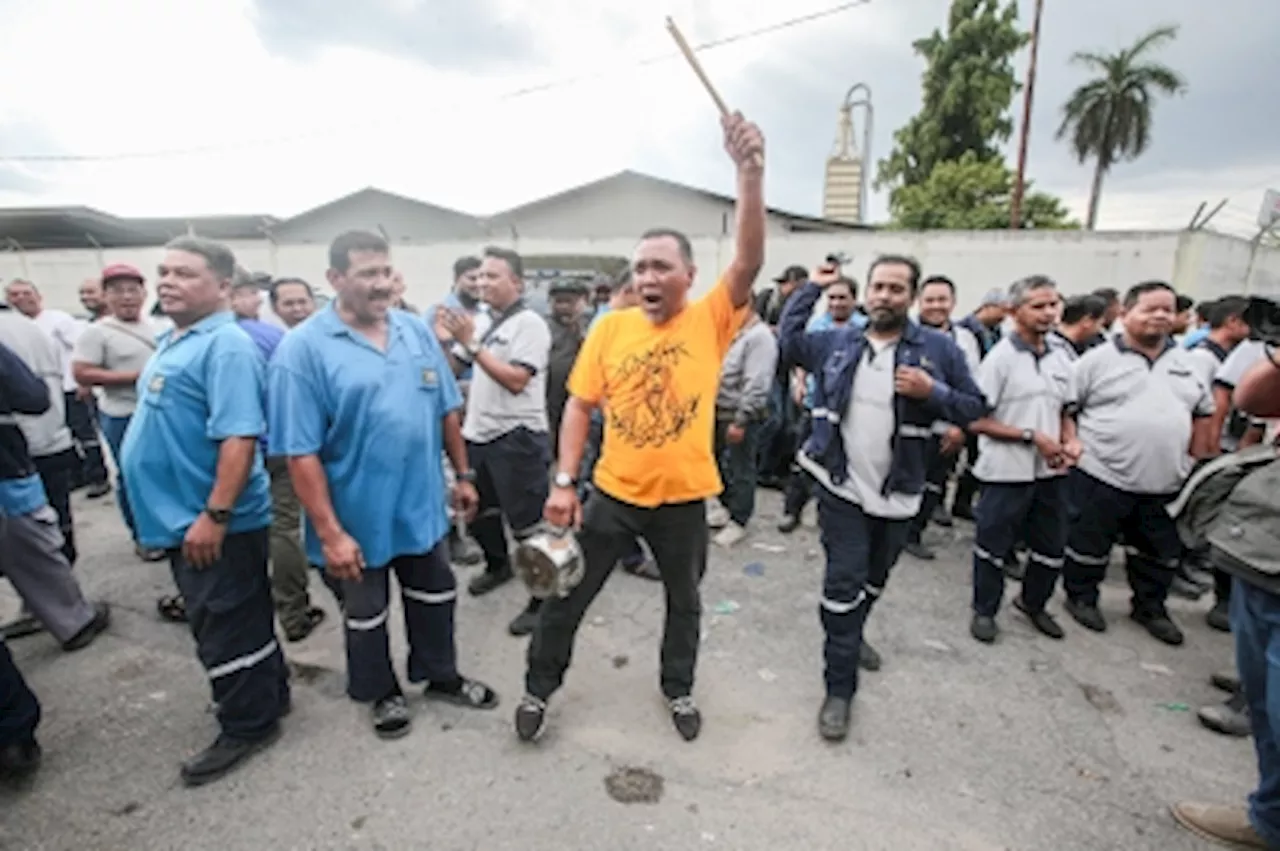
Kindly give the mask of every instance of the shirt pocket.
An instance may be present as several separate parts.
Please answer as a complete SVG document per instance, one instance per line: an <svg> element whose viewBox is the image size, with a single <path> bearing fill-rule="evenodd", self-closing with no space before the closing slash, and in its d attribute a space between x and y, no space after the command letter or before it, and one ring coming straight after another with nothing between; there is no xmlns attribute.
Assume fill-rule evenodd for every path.
<svg viewBox="0 0 1280 851"><path fill-rule="evenodd" d="M154 372L138 383L139 401L150 408L162 410L168 408L175 390L173 386L174 376L159 372Z"/></svg>

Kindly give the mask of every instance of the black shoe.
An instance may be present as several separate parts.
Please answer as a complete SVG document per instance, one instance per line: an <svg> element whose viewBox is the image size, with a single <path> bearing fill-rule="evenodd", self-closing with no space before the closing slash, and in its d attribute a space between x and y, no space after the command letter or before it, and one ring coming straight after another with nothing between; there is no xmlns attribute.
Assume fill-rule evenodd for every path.
<svg viewBox="0 0 1280 851"><path fill-rule="evenodd" d="M411 731L412 719L406 699L401 693L395 693L375 702L371 711L371 716L375 735L379 738L386 740L400 739Z"/></svg>
<svg viewBox="0 0 1280 851"><path fill-rule="evenodd" d="M45 625L32 614L21 614L17 619L0 626L0 640L10 641L38 634L45 631Z"/></svg>
<svg viewBox="0 0 1280 851"><path fill-rule="evenodd" d="M1199 600L1206 592L1206 588L1193 582L1185 576L1179 574L1174 576L1169 589L1169 593L1174 596L1193 601Z"/></svg>
<svg viewBox="0 0 1280 851"><path fill-rule="evenodd" d="M799 526L801 521L799 515L785 515L777 526L778 531L785 534L789 534L796 530Z"/></svg>
<svg viewBox="0 0 1280 851"><path fill-rule="evenodd" d="M1197 713L1197 718L1204 727L1219 733L1234 737L1246 737L1252 734L1251 719L1243 693L1239 692L1222 704L1201 708Z"/></svg>
<svg viewBox="0 0 1280 851"><path fill-rule="evenodd" d="M969 521L973 521L975 519L971 505L963 503L957 503L952 506L951 513L952 517Z"/></svg>
<svg viewBox="0 0 1280 851"><path fill-rule="evenodd" d="M495 572L486 571L472 579L468 586L468 590L472 596L483 596L499 588L513 579L513 572L509 568L504 570Z"/></svg>
<svg viewBox="0 0 1280 851"><path fill-rule="evenodd" d="M702 724L702 717L691 695L668 699L672 722L677 731L685 741L693 741L699 736Z"/></svg>
<svg viewBox="0 0 1280 851"><path fill-rule="evenodd" d="M940 505L936 507L931 516L931 522L943 528L952 528L954 524L953 519L951 515L944 506Z"/></svg>
<svg viewBox="0 0 1280 851"><path fill-rule="evenodd" d="M484 558L483 551L471 538L455 536L449 539L449 554L451 563L461 566L472 566L480 564Z"/></svg>
<svg viewBox="0 0 1280 851"><path fill-rule="evenodd" d="M536 628L538 621L539 613L539 609L526 607L523 611L512 620L509 625L508 630L512 636L521 637L532 634Z"/></svg>
<svg viewBox="0 0 1280 851"><path fill-rule="evenodd" d="M1222 671L1211 675L1210 682L1214 687L1229 693L1234 694L1241 690L1241 683L1236 671Z"/></svg>
<svg viewBox="0 0 1280 851"><path fill-rule="evenodd" d="M649 558L644 558L637 562L624 561L620 562L623 571L633 576L650 581L661 581L661 574L654 560Z"/></svg>
<svg viewBox="0 0 1280 851"><path fill-rule="evenodd" d="M1231 627L1229 613L1229 604L1225 601L1220 600L1212 607L1206 615L1206 621L1209 626L1218 631L1230 633Z"/></svg>
<svg viewBox="0 0 1280 851"><path fill-rule="evenodd" d="M201 786L219 779L224 776L254 754L270 746L279 738L280 728L278 724L263 738L253 741L246 741L222 735L208 748L183 764L181 768L181 776L184 783L189 787Z"/></svg>
<svg viewBox="0 0 1280 851"><path fill-rule="evenodd" d="M66 652L71 652L85 648L90 644L110 625L110 606L105 602L99 602L94 605L94 615L92 620L75 635L62 644L62 649Z"/></svg>
<svg viewBox="0 0 1280 851"><path fill-rule="evenodd" d="M1092 631L1099 632L1105 632L1108 624L1097 606L1068 599L1064 604L1064 608L1070 616L1082 626Z"/></svg>
<svg viewBox="0 0 1280 851"><path fill-rule="evenodd" d="M1011 554L1005 562L1002 569L1006 579L1019 582L1023 581L1025 574L1025 562L1016 554Z"/></svg>
<svg viewBox="0 0 1280 851"><path fill-rule="evenodd" d="M305 613L303 622L285 629L286 640L291 643L297 643L307 638L326 618L325 611L316 607L309 607Z"/></svg>
<svg viewBox="0 0 1280 851"><path fill-rule="evenodd" d="M1184 634L1172 621L1166 613L1147 614L1134 611L1131 615L1131 619L1146 629L1151 636L1164 643L1173 646L1180 646L1184 641Z"/></svg>
<svg viewBox="0 0 1280 851"><path fill-rule="evenodd" d="M1043 609L1036 612L1030 611L1020 596L1014 599L1014 607L1025 615L1036 629L1043 634L1056 640L1062 640L1065 636L1065 632L1055 619Z"/></svg>
<svg viewBox="0 0 1280 851"><path fill-rule="evenodd" d="M92 484L87 489L85 494L88 499L97 499L107 496L112 490L112 486L106 481Z"/></svg>
<svg viewBox="0 0 1280 851"><path fill-rule="evenodd" d="M860 645L859 656L859 667L867 671L874 672L879 671L882 666L882 658L876 650L864 640Z"/></svg>
<svg viewBox="0 0 1280 851"><path fill-rule="evenodd" d="M827 696L822 704L818 717L818 730L821 737L830 742L839 742L846 739L849 731L851 716L851 700L833 696Z"/></svg>
<svg viewBox="0 0 1280 851"><path fill-rule="evenodd" d="M921 560L930 561L935 560L936 554L931 548L921 542L909 542L902 547L904 551L915 558Z"/></svg>
<svg viewBox="0 0 1280 851"><path fill-rule="evenodd" d="M24 742L11 744L0 748L0 776L10 779L20 780L29 776L37 770L42 760L42 749L33 737Z"/></svg>
<svg viewBox="0 0 1280 851"><path fill-rule="evenodd" d="M530 695L526 694L517 707L515 714L515 727L518 738L524 742L533 742L539 739L545 730L547 705L545 701Z"/></svg>
<svg viewBox="0 0 1280 851"><path fill-rule="evenodd" d="M999 627L993 617L975 614L971 621L970 632L972 637L978 641L987 644L994 643L999 633Z"/></svg>

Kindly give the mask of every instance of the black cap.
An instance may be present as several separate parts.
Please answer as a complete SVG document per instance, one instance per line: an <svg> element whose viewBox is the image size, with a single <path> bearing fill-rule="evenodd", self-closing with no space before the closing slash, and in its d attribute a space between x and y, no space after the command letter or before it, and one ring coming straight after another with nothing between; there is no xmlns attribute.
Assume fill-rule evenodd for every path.
<svg viewBox="0 0 1280 851"><path fill-rule="evenodd" d="M804 267L799 265L793 265L787 267L782 274L772 280L777 283L802 282L808 280L809 276L808 270Z"/></svg>
<svg viewBox="0 0 1280 851"><path fill-rule="evenodd" d="M547 291L549 296L559 293L567 293L584 296L589 295L589 290L586 284L582 281L570 279L562 279L556 281L549 286Z"/></svg>

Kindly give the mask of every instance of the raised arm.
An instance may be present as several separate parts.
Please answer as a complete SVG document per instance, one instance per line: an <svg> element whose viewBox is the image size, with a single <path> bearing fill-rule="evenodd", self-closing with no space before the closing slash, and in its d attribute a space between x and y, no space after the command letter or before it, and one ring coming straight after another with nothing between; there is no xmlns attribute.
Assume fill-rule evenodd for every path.
<svg viewBox="0 0 1280 851"><path fill-rule="evenodd" d="M736 112L722 119L725 147L737 169L737 199L735 209L735 249L733 257L723 279L735 308L740 308L750 303L754 284L764 261L764 247L766 224L766 215L763 194L764 139L760 129Z"/></svg>

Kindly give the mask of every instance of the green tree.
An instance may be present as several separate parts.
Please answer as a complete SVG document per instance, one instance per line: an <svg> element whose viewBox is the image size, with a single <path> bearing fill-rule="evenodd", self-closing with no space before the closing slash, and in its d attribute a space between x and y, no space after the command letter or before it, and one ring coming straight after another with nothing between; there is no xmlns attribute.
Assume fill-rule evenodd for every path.
<svg viewBox="0 0 1280 851"><path fill-rule="evenodd" d="M957 160L938 162L925 182L901 186L895 201L894 226L916 230L943 229L983 230L1009 227L1011 199L1014 175L1002 159L994 158L982 159L973 151L967 151ZM1044 193L1032 192L1028 184L1023 203L1023 228L1078 228L1059 199Z"/></svg>
<svg viewBox="0 0 1280 851"><path fill-rule="evenodd" d="M1057 133L1058 140L1068 136L1079 163L1094 157L1095 167L1085 227L1091 230L1095 227L1104 176L1115 163L1136 158L1146 151L1150 143L1155 96L1181 94L1187 88L1183 77L1170 67L1147 59L1150 52L1176 39L1178 27L1166 26L1151 31L1129 47L1114 54L1079 52L1073 55L1073 62L1088 67L1099 75L1075 90L1063 108L1063 121Z"/></svg>

